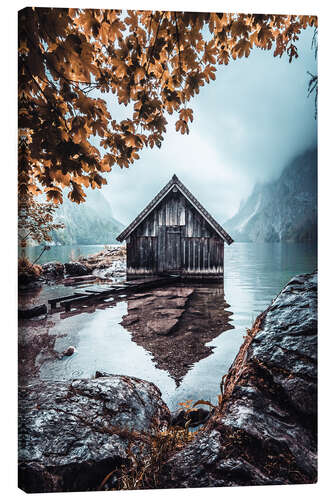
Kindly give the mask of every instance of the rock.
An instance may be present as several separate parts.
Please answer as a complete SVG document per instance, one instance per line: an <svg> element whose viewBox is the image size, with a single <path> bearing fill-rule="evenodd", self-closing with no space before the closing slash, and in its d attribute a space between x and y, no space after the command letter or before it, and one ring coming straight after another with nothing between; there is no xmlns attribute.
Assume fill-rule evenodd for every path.
<svg viewBox="0 0 333 500"><path fill-rule="evenodd" d="M151 292L134 294L128 303L128 310L132 311L132 310L136 309L140 310L148 308L152 311L159 309L169 310L179 308L183 309L189 298L194 292L194 288L169 287L165 289L158 289Z"/></svg>
<svg viewBox="0 0 333 500"><path fill-rule="evenodd" d="M153 292L142 292L138 293L133 293L129 296L128 300L137 300L135 299L145 297L152 296L153 296Z"/></svg>
<svg viewBox="0 0 333 500"><path fill-rule="evenodd" d="M108 269L104 269L96 268L98 269L94 269L92 272L93 275L100 278L112 278L113 276L113 272L111 271L106 270Z"/></svg>
<svg viewBox="0 0 333 500"><path fill-rule="evenodd" d="M95 374L95 378L110 377L113 375L111 374L106 372L100 371L96 371Z"/></svg>
<svg viewBox="0 0 333 500"><path fill-rule="evenodd" d="M51 315L47 315L46 318L42 317L41 322L38 317L35 321L22 321L18 329L18 379L19 385L24 384L24 386L40 376L39 370L44 360L51 359L59 359L59 353L55 350L56 335L50 335L49 332L55 325Z"/></svg>
<svg viewBox="0 0 333 500"><path fill-rule="evenodd" d="M63 264L59 262L49 262L42 265L43 273L45 275L48 277L54 278L61 277L64 275L65 268L64 264Z"/></svg>
<svg viewBox="0 0 333 500"><path fill-rule="evenodd" d="M170 318L165 319L161 318L156 320L151 320L147 322L147 327L155 333L155 334L160 335L169 335L174 327L177 325L178 321L177 319L168 319Z"/></svg>
<svg viewBox="0 0 333 500"><path fill-rule="evenodd" d="M141 309L146 308L146 307L151 305L155 300L156 299L152 296L147 296L149 297L145 297L139 298L135 300L130 300L128 303L128 310L139 309Z"/></svg>
<svg viewBox="0 0 333 500"><path fill-rule="evenodd" d="M148 296L144 297L134 300L130 300L128 304L128 310L132 310L137 309L141 310L148 307L152 310L162 309L179 308L184 308L187 301L187 299L182 297L178 297L166 298L168 297L159 298L152 296Z"/></svg>
<svg viewBox="0 0 333 500"><path fill-rule="evenodd" d="M114 271L108 271L108 270L104 272L103 276L107 278L112 278L114 274Z"/></svg>
<svg viewBox="0 0 333 500"><path fill-rule="evenodd" d="M130 316L126 318L126 317L122 320L122 324L124 327L129 326L133 324L138 322L140 320L139 316L133 315Z"/></svg>
<svg viewBox="0 0 333 500"><path fill-rule="evenodd" d="M181 297L183 298L187 298L193 294L194 290L193 288L183 287L185 288L178 287L176 288L172 288L157 290L154 293L155 296L160 297L165 297L170 299L175 298Z"/></svg>
<svg viewBox="0 0 333 500"><path fill-rule="evenodd" d="M42 381L20 388L19 393L19 487L27 492L56 492L96 490L105 476L110 472L123 464L129 464L127 449L130 442L134 442L131 450L134 455L142 455L144 448L143 433L149 431L153 425L164 429L170 418L169 410L161 399L161 393L154 384L131 377L113 375L94 379L81 379L70 382Z"/></svg>
<svg viewBox="0 0 333 500"><path fill-rule="evenodd" d="M152 312L152 317L155 319L166 319L164 318L173 319L178 319L183 315L184 311L184 309L176 308L163 308L159 309L156 309L156 310Z"/></svg>
<svg viewBox="0 0 333 500"><path fill-rule="evenodd" d="M109 261L105 260L104 265L103 262L99 262L97 266L94 271L94 274L98 275L101 277L109 278L113 278L122 277L126 275L126 262L123 260L118 260L111 262L111 266ZM104 254L110 256L116 252L111 252Z"/></svg>
<svg viewBox="0 0 333 500"><path fill-rule="evenodd" d="M74 346L70 346L64 351L62 352L63 356L69 356L73 355L76 350Z"/></svg>
<svg viewBox="0 0 333 500"><path fill-rule="evenodd" d="M179 308L183 309L184 308L186 304L188 299L183 297L178 297L174 298L160 298L157 302L156 300L156 305L154 305L156 309L162 309Z"/></svg>
<svg viewBox="0 0 333 500"><path fill-rule="evenodd" d="M126 275L126 270L115 270L109 267L102 268L101 266L98 267L93 270L93 274L99 277L104 278L117 278L122 277Z"/></svg>
<svg viewBox="0 0 333 500"><path fill-rule="evenodd" d="M22 319L27 319L38 316L47 314L47 307L46 303L41 305L37 306L31 308L21 309L18 310L18 317Z"/></svg>
<svg viewBox="0 0 333 500"><path fill-rule="evenodd" d="M65 263L65 266L64 264L66 274L70 275L71 276L82 276L87 275L91 272L89 268L86 266L78 262L71 262L69 263Z"/></svg>
<svg viewBox="0 0 333 500"><path fill-rule="evenodd" d="M170 422L172 426L182 427L184 428L187 421L190 421L190 427L196 427L206 422L211 413L207 410L202 408L196 408L198 409L193 409L189 411L182 409L176 411L171 414L171 418Z"/></svg>
<svg viewBox="0 0 333 500"><path fill-rule="evenodd" d="M227 375L224 387L224 404L208 421L203 429L191 443L171 458L161 471L161 488L218 486L291 484L316 482L317 474L317 273L296 276L289 282L264 313L257 318Z"/></svg>

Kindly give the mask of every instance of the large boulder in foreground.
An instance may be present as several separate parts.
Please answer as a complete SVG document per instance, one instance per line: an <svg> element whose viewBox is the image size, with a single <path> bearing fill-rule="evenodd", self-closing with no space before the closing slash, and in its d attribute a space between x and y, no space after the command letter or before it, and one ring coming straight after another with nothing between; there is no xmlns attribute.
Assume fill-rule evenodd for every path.
<svg viewBox="0 0 333 500"><path fill-rule="evenodd" d="M166 426L170 418L169 410L161 399L161 393L154 384L132 377L112 375L91 379L82 379L69 382L39 382L19 389L19 487L27 492L50 492L96 490L103 479L109 472L128 462L127 450L129 443L133 443L132 454L142 454L144 443L140 438L154 426L160 428Z"/></svg>
<svg viewBox="0 0 333 500"><path fill-rule="evenodd" d="M252 329L248 334L225 380L224 403L194 440L169 460L161 474L161 487L165 488L308 483L316 482L317 472L317 273L294 277L275 299L265 313L258 317Z"/></svg>

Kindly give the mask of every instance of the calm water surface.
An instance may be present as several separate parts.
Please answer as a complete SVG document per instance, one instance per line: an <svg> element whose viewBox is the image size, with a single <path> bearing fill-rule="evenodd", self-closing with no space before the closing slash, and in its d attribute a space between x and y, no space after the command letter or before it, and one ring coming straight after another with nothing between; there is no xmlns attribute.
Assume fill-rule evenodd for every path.
<svg viewBox="0 0 333 500"><path fill-rule="evenodd" d="M154 382L161 389L163 400L174 410L179 402L189 399L207 399L216 404L221 377L227 372L243 341L243 337L258 314L264 310L293 275L310 272L317 268L317 250L313 245L284 243L265 244L235 243L225 249L225 269L224 296L217 292L217 287L212 285L206 290L203 304L209 304L209 293L214 294L219 306L225 308L230 314L228 328L221 328L221 333L217 332L205 346L211 347L211 354L197 362L190 363L186 374L178 385L168 370L157 368L156 353L139 345L133 341L130 329L121 325L122 318L128 314L128 302L125 297L115 305L108 307L67 317L56 322L49 329L49 335L55 335L55 349L60 352L71 344L78 350L73 356L59 360L36 360L40 365L40 378L57 380L93 376L96 370L102 370L110 373L134 376ZM214 308L202 306L202 320L198 319L198 324L205 328L205 315L214 318ZM56 251L62 247L54 247ZM203 292L198 290L197 295Z"/></svg>
<svg viewBox="0 0 333 500"><path fill-rule="evenodd" d="M119 244L114 244L106 245L101 244L97 245L59 245L51 246L48 250L44 252L38 260L37 263L42 265L47 262L56 261L63 263L69 262L71 259L75 259L81 256L85 256L97 253L104 249L106 246L111 247L122 246ZM31 247L26 247L25 252L26 256L32 261L38 258L42 251L44 247L42 246L33 246ZM17 249L20 257L23 252L22 248Z"/></svg>

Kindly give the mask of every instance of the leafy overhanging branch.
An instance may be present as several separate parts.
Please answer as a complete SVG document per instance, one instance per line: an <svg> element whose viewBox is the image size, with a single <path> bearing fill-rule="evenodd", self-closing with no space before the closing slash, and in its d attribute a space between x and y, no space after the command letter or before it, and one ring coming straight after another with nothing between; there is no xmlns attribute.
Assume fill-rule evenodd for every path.
<svg viewBox="0 0 333 500"><path fill-rule="evenodd" d="M175 130L189 134L189 122L193 122L193 111L187 105L203 86L216 78L217 65L228 65L230 60L249 56L255 46L263 50L274 50L274 56L282 57L286 53L290 62L299 56L296 45L300 32L310 26L317 26L317 17L311 16L175 12L167 11L130 11L91 9L26 8L19 12L19 198L23 201L44 191L49 201L62 204L62 189L68 186L70 199L77 203L83 202L86 196L83 188L99 188L107 182L103 174L110 171L114 165L127 168L137 160L143 148L161 147L167 124L166 115L178 113ZM115 120L113 108L116 103L122 106L133 104L126 119ZM102 95L106 93L113 96L110 111ZM99 149L90 144L94 136L99 138ZM314 92L316 83L313 79L308 92Z"/></svg>

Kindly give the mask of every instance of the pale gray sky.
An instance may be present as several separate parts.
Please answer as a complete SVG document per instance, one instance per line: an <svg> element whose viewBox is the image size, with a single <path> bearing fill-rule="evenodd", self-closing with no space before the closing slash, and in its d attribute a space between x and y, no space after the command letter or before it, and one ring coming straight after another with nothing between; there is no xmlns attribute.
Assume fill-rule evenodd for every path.
<svg viewBox="0 0 333 500"><path fill-rule="evenodd" d="M307 98L308 72L317 73L314 51L310 49L313 33L312 27L302 34L298 42L299 58L290 64L286 55L281 58L273 58L273 51L254 50L249 57L230 62L228 66L219 66L215 81L204 87L189 105L194 111L194 119L188 137L174 131L175 117L170 117L167 133L161 149L147 149L141 154L141 158L128 169L115 168L107 175L108 185L102 188L103 195L110 201L114 216L125 224L129 223L175 173L221 224L237 211L241 200L249 195L255 183L270 180L277 177L285 165L292 157L317 143L317 123L314 117L314 97ZM115 106L110 95L109 105L111 113Z"/></svg>

